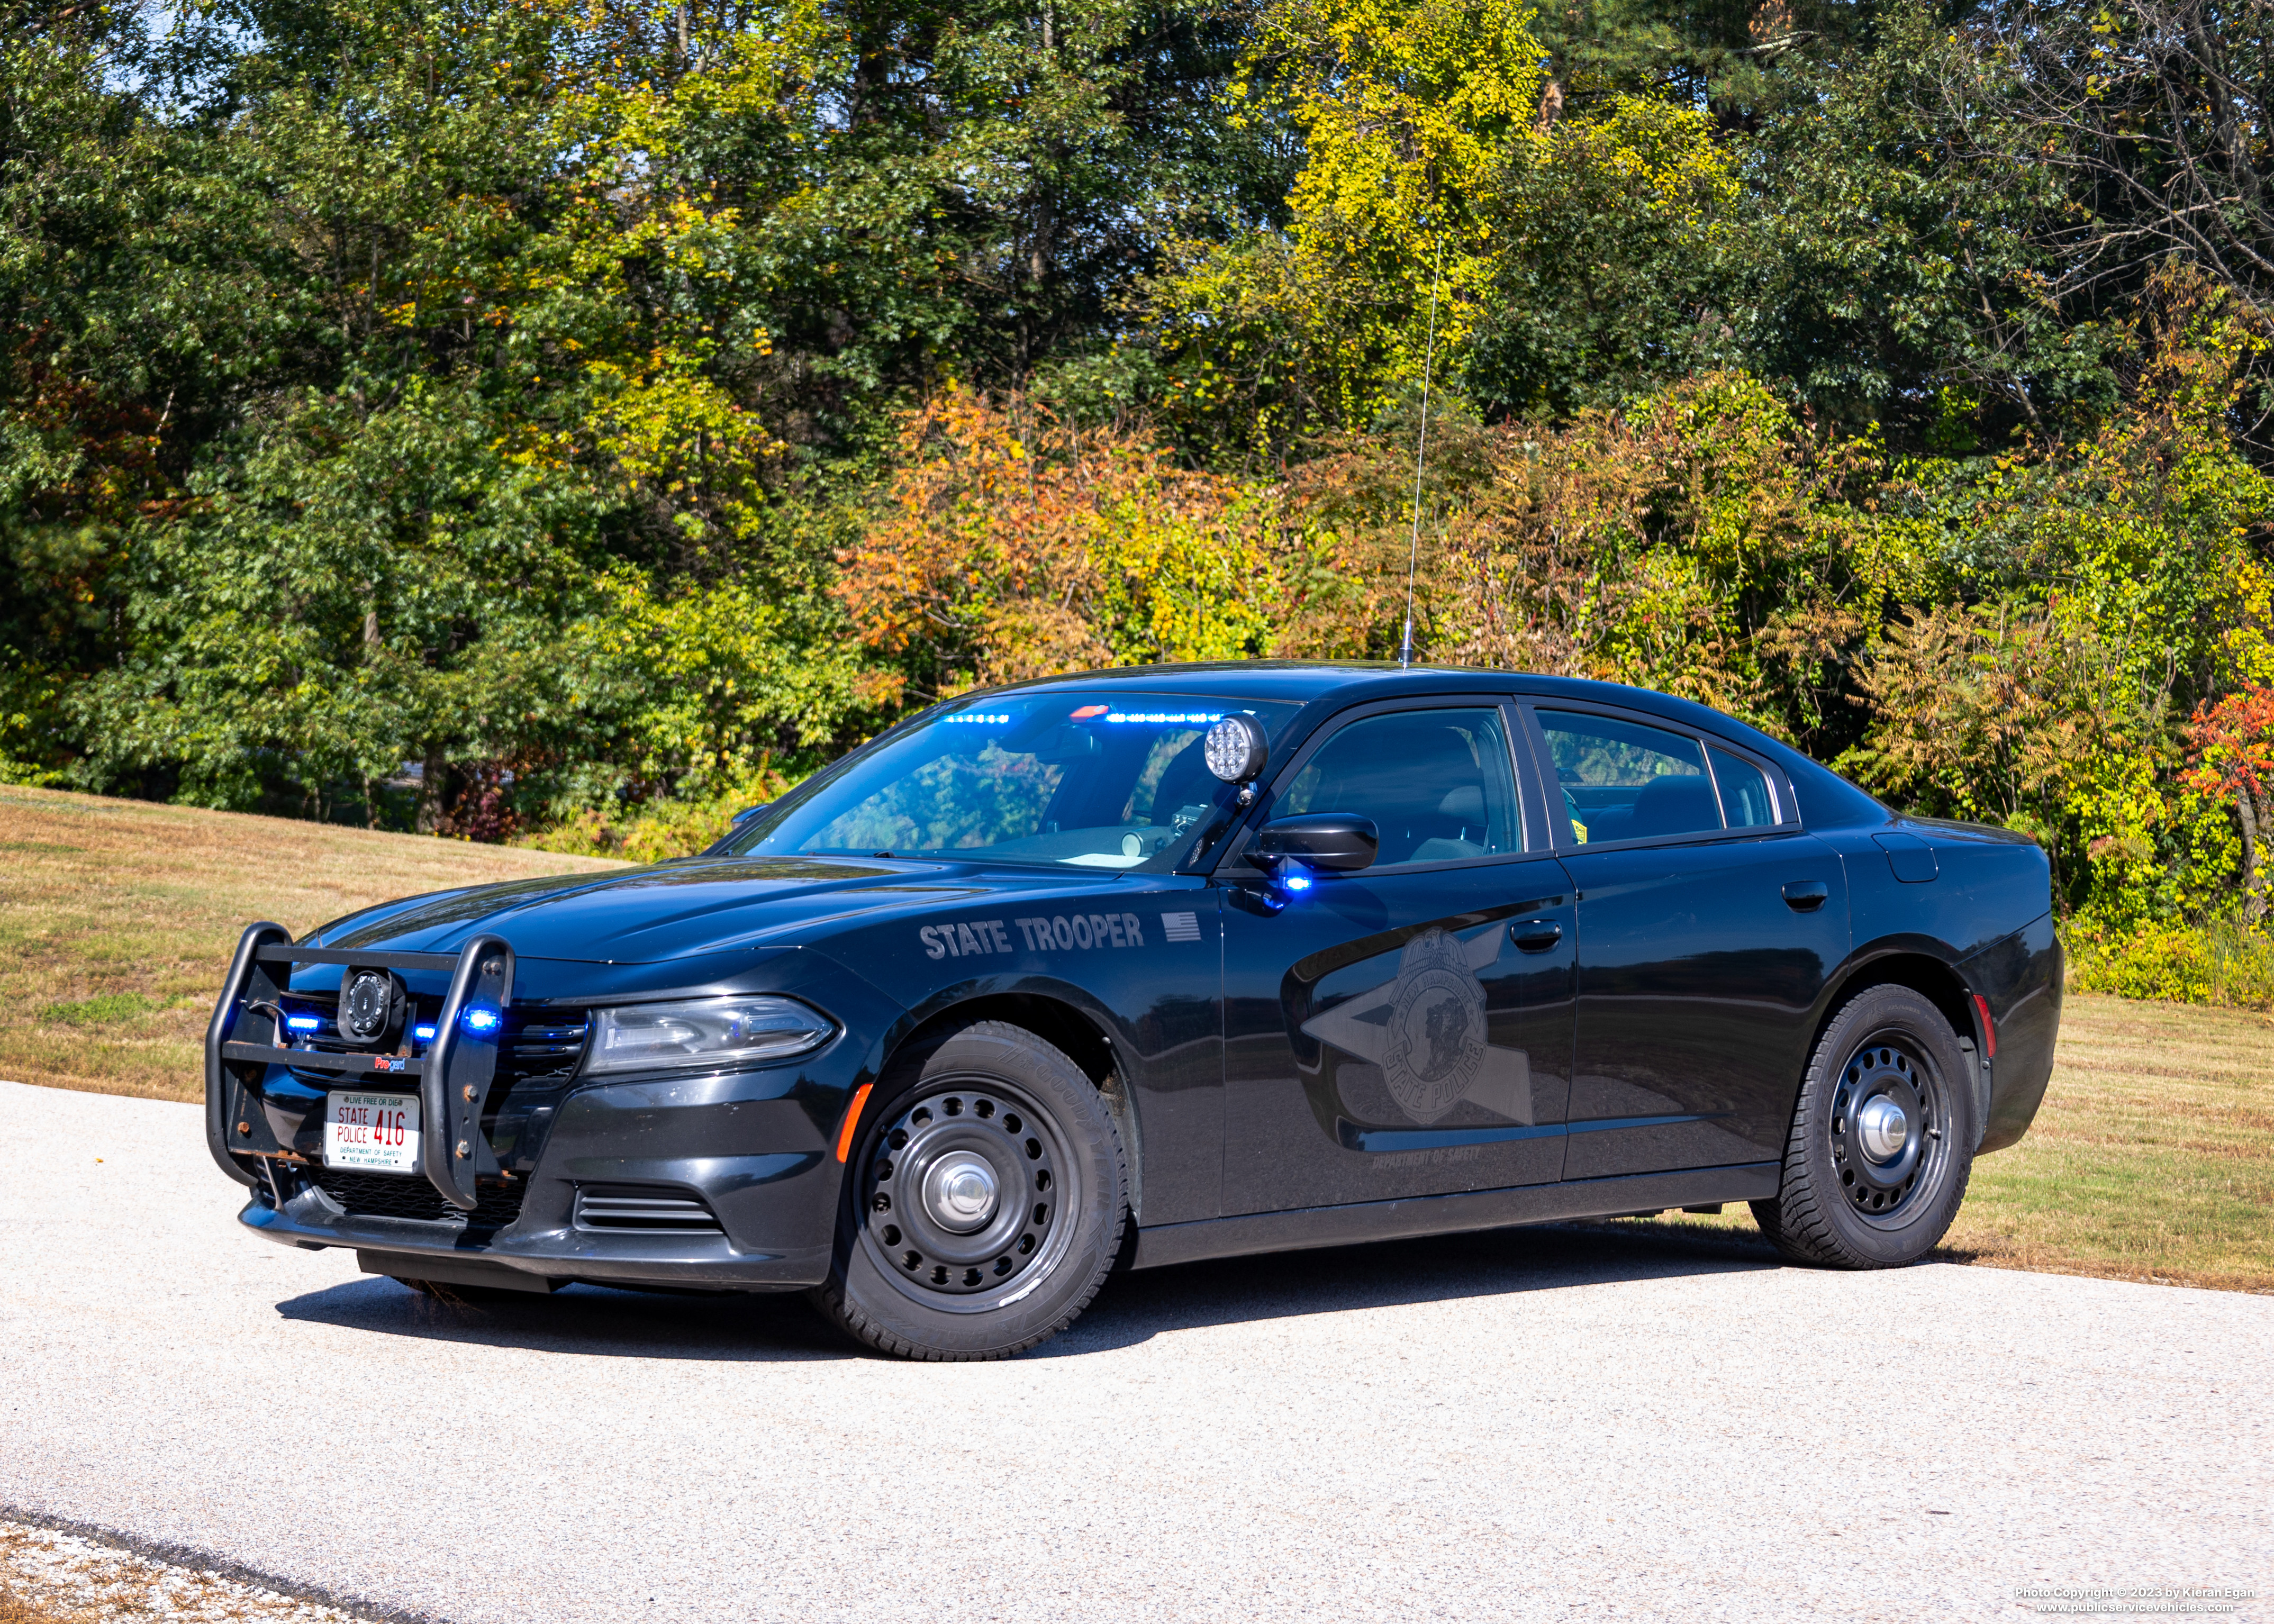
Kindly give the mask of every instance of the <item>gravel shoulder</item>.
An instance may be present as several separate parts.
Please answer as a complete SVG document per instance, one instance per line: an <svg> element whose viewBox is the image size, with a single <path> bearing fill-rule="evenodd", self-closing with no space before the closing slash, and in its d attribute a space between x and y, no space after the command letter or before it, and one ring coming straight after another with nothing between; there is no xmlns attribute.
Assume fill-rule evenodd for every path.
<svg viewBox="0 0 2274 1624"><path fill-rule="evenodd" d="M97 1538L67 1529L0 1517L0 1624L364 1624L373 1614L342 1610L293 1590L292 1594L190 1553L170 1561L134 1548L115 1537Z"/></svg>
<svg viewBox="0 0 2274 1624"><path fill-rule="evenodd" d="M912 1367L843 1348L795 1300L646 1297L581 1288L526 1304L454 1308L357 1273L351 1254L290 1252L241 1233L188 1105L0 1085L11 1174L0 1182L0 1512L127 1533L390 1613L450 1620L1246 1620L1667 1618L1728 1620L2029 1617L2022 1586L2223 1585L2259 1592L2229 1617L2274 1617L2274 1297L1935 1265L1870 1276L1786 1269L1745 1252L1596 1232L1525 1231L1194 1267L1113 1281L1071 1335L1006 1365Z"/></svg>

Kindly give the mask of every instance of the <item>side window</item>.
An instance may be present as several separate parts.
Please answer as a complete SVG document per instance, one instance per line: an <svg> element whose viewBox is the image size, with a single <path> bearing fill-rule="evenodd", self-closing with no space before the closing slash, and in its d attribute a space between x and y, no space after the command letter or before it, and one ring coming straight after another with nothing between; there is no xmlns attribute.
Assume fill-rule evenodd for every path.
<svg viewBox="0 0 2274 1624"><path fill-rule="evenodd" d="M1497 709L1480 707L1391 712L1348 723L1330 737L1299 773L1274 809L1274 816L1341 811L1371 818L1381 834L1380 864L1440 862L1519 852L1523 847L1521 815L1502 714Z"/></svg>
<svg viewBox="0 0 2274 1624"><path fill-rule="evenodd" d="M1732 828L1769 826L1779 823L1776 798L1764 774L1756 767L1716 748L1711 751L1713 774L1719 787L1721 808L1727 825Z"/></svg>
<svg viewBox="0 0 2274 1624"><path fill-rule="evenodd" d="M1721 830L1723 824L1712 779L1706 774L1703 746L1696 740L1662 729L1608 717L1542 710L1537 710L1575 842L1584 844L1664 837Z"/></svg>

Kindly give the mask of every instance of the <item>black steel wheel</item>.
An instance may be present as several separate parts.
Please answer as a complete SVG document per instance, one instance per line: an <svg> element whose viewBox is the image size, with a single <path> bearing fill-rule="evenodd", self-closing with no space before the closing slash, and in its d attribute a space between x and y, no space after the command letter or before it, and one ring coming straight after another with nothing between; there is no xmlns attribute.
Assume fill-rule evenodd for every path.
<svg viewBox="0 0 2274 1624"><path fill-rule="evenodd" d="M868 1345L903 1357L957 1361L1008 1357L1055 1335L1088 1304L1118 1252L1126 1214L1127 1174L1120 1137L1096 1086L1066 1055L1029 1032L1001 1022L980 1022L934 1041L896 1064L859 1128L848 1165L832 1279L814 1294L825 1315Z"/></svg>
<svg viewBox="0 0 2274 1624"><path fill-rule="evenodd" d="M1969 1062L1948 1022L1927 998L1907 987L1882 986L1864 989L1838 1011L1819 1040L1797 1103L1777 1198L1751 1204L1762 1229L1788 1258L1847 1269L1894 1267L1915 1261L1939 1242L1957 1213L1970 1173L1974 1097L1966 1070Z"/></svg>

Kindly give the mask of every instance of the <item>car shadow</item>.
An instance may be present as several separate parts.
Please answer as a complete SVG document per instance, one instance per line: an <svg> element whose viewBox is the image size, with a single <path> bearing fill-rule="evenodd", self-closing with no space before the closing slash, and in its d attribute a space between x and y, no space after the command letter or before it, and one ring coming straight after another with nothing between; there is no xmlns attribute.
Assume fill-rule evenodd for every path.
<svg viewBox="0 0 2274 1624"><path fill-rule="evenodd" d="M1168 1331L1447 1301L1514 1296L1622 1282L1751 1272L1783 1266L1766 1244L1619 1226L1575 1224L1531 1227L1224 1259L1122 1275L1110 1281L1088 1310L1067 1332L1026 1357L1065 1357L1133 1345Z"/></svg>
<svg viewBox="0 0 2274 1624"><path fill-rule="evenodd" d="M1608 1225L1555 1225L1223 1259L1112 1276L1070 1330L1023 1357L1035 1358L1078 1357L1139 1344L1171 1331L1435 1302L1513 1296L1623 1282L1748 1272L1782 1266L1764 1244ZM380 1276L369 1276L278 1303L282 1318L381 1335L601 1357L777 1363L873 1357L835 1333L794 1293L712 1297L653 1294L578 1285L548 1296L472 1300L427 1297Z"/></svg>

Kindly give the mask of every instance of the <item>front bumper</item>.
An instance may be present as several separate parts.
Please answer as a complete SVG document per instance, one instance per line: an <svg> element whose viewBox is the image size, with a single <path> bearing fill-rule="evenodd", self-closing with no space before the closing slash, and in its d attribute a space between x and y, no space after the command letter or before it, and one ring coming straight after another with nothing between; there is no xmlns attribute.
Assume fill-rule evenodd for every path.
<svg viewBox="0 0 2274 1624"><path fill-rule="evenodd" d="M455 955L314 949L288 944L275 925L248 929L207 1034L207 1134L215 1162L251 1191L240 1222L279 1244L355 1249L376 1271L444 1281L490 1267L533 1282L586 1282L732 1290L802 1289L826 1279L844 1172L832 1154L835 1132L875 1059L854 1033L890 1033L905 1012L857 974L823 957L771 949L731 959L624 966L515 958L501 939L477 937ZM841 1032L815 1052L769 1066L583 1081L576 1064L592 1005L621 1000L744 992L784 992L830 1010ZM461 1004L492 997L501 1016L480 1037L392 1056L325 1053L285 1040L282 1005L328 996L320 977L367 962L407 971L419 1017L452 1034ZM415 1091L425 1125L419 1175L347 1171L323 1166L324 1099L337 1088ZM307 982L291 977L295 965L318 970ZM470 979L496 970L494 989Z"/></svg>
<svg viewBox="0 0 2274 1624"><path fill-rule="evenodd" d="M262 1183L239 1215L244 1225L276 1243L495 1266L550 1281L749 1290L799 1289L826 1278L841 1173L802 1095L809 1082L795 1065L760 1071L591 1086L564 1099L527 1174L484 1183L481 1203L468 1215L393 1216L343 1191L389 1180L384 1193L416 1197L423 1182L408 1176L335 1176L307 1157L268 1158ZM674 1207L670 1229L636 1228L640 1207Z"/></svg>

